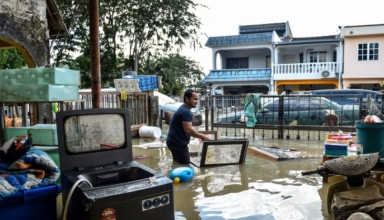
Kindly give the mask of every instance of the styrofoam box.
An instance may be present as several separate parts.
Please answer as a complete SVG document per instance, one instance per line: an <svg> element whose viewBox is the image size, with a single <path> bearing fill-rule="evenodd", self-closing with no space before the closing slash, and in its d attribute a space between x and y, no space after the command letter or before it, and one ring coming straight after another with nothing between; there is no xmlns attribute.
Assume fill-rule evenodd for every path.
<svg viewBox="0 0 384 220"><path fill-rule="evenodd" d="M57 126L54 124L36 124L36 125L29 127L28 131L31 136L33 145L58 145L57 134Z"/></svg>
<svg viewBox="0 0 384 220"><path fill-rule="evenodd" d="M68 85L22 85L24 86L16 85L12 85L10 86L2 86L2 94L9 94L9 96L0 96L0 101L15 101L13 102L22 101L60 101L79 100L79 90L78 86ZM9 100L11 96L12 100Z"/></svg>
<svg viewBox="0 0 384 220"><path fill-rule="evenodd" d="M5 128L6 140L9 140L14 137L23 135L27 135L28 133L28 128L30 127L8 127L10 128Z"/></svg>
<svg viewBox="0 0 384 220"><path fill-rule="evenodd" d="M38 78L41 82L50 84L63 85L75 85L79 86L81 84L80 73L80 71L61 68L38 68L37 67L36 72L31 72L29 75L31 79Z"/></svg>
<svg viewBox="0 0 384 220"><path fill-rule="evenodd" d="M0 101L18 101L22 99L23 99L23 97L21 93L21 90L22 86L8 86L0 85Z"/></svg>
<svg viewBox="0 0 384 220"><path fill-rule="evenodd" d="M39 85L37 86L33 85L29 86L29 85L23 87L23 93L29 97L34 101L58 101L75 100L79 99L79 91L78 86L68 85Z"/></svg>
<svg viewBox="0 0 384 220"><path fill-rule="evenodd" d="M16 69L0 70L0 84L5 85L28 85L32 84L43 85L49 84L60 85L75 85L79 86L81 82L80 75L79 71L75 70L60 68L29 68L27 69Z"/></svg>

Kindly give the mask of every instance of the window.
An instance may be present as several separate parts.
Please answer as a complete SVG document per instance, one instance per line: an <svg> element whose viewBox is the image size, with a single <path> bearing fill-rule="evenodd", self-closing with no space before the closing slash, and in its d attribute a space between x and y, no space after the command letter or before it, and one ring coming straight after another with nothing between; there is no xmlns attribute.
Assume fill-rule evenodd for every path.
<svg viewBox="0 0 384 220"><path fill-rule="evenodd" d="M333 60L332 58L333 62L337 62L337 53L335 50L333 53Z"/></svg>
<svg viewBox="0 0 384 220"><path fill-rule="evenodd" d="M299 55L299 61L300 63L304 63L304 55L305 54L301 53Z"/></svg>
<svg viewBox="0 0 384 220"><path fill-rule="evenodd" d="M310 63L325 62L326 62L326 52L324 51L320 51L322 52L310 52Z"/></svg>
<svg viewBox="0 0 384 220"><path fill-rule="evenodd" d="M227 58L226 61L226 69L247 69L249 68L248 61L248 57L244 57L240 58Z"/></svg>
<svg viewBox="0 0 384 220"><path fill-rule="evenodd" d="M268 111L273 112L278 112L279 110L279 100L276 100L272 101L265 105L264 108L268 109ZM283 102L283 111L289 111L290 107L291 100L287 99L284 99Z"/></svg>
<svg viewBox="0 0 384 220"><path fill-rule="evenodd" d="M358 44L358 59L359 61L372 60L378 60L379 48L379 43L366 43L362 44Z"/></svg>

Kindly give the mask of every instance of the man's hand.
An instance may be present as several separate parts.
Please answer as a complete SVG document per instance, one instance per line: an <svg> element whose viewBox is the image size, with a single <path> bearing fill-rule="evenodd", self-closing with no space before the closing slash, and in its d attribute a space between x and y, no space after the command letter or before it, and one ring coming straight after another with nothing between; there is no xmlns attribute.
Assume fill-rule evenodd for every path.
<svg viewBox="0 0 384 220"><path fill-rule="evenodd" d="M200 143L201 142L206 141L206 140L210 140L210 136L209 135L205 135L203 133L201 138L199 138Z"/></svg>

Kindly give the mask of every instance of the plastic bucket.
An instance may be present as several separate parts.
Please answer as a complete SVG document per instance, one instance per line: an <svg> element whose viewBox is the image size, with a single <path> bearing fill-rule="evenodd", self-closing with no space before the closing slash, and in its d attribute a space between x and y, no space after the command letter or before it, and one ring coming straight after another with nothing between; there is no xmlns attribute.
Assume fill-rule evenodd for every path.
<svg viewBox="0 0 384 220"><path fill-rule="evenodd" d="M159 127L147 126L141 126L138 131L140 137L156 138L160 138L162 134L162 132L160 128Z"/></svg>
<svg viewBox="0 0 384 220"><path fill-rule="evenodd" d="M380 152L384 147L384 123L366 123L358 121L355 122L357 140L357 144L361 146L363 154L367 153L371 153ZM384 158L384 153L383 151L380 155L381 158Z"/></svg>

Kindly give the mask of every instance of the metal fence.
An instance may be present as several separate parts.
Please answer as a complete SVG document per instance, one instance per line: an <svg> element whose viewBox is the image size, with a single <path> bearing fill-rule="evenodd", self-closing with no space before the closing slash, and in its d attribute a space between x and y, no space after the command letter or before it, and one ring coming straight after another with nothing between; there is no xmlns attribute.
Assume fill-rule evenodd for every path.
<svg viewBox="0 0 384 220"><path fill-rule="evenodd" d="M101 103L101 108L126 108L130 110L130 117L131 125L149 124L148 115L148 93L130 93L122 100L120 92L102 92ZM71 102L69 109L92 109L92 92L80 92L79 94L81 102Z"/></svg>
<svg viewBox="0 0 384 220"><path fill-rule="evenodd" d="M261 107L254 115L254 119L258 122L254 125L246 120L252 117L252 113L249 109L245 108L245 100L246 96L238 95L214 95L202 97L200 105L204 107L206 119L210 120L205 122L206 130L222 130L225 136L242 136L246 135L257 136L264 138L268 137L275 138L293 138L300 139L304 137L308 139L323 139L323 133L343 131L344 132L355 132L354 124L356 120L360 120L368 114L372 107L367 105L366 100L360 95L287 95L283 96L273 95L260 95L258 101ZM383 113L383 107L381 104L382 96L376 96L374 100L374 105Z"/></svg>

